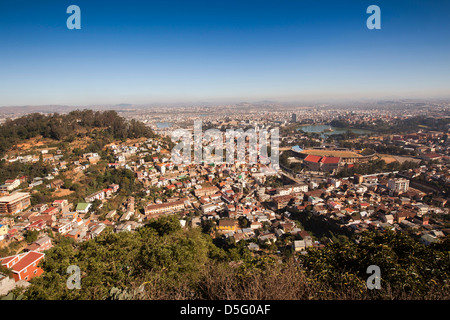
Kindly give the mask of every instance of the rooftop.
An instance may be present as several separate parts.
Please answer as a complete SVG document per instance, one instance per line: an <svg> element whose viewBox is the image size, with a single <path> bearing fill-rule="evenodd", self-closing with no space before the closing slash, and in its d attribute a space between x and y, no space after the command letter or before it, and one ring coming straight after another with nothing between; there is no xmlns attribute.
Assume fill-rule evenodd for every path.
<svg viewBox="0 0 450 320"><path fill-rule="evenodd" d="M18 192L7 196L0 197L0 202L9 202L16 201L24 197L30 196L29 193Z"/></svg>

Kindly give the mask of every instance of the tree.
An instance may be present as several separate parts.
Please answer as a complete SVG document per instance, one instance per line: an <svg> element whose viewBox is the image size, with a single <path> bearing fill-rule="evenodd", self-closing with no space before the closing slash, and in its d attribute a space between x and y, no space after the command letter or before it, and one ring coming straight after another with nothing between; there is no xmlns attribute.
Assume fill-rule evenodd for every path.
<svg viewBox="0 0 450 320"><path fill-rule="evenodd" d="M205 219L201 221L202 232L206 234L210 234L211 232L215 230L215 222L211 220L207 219Z"/></svg>
<svg viewBox="0 0 450 320"><path fill-rule="evenodd" d="M212 256L224 258L223 253L212 245L211 239L205 235L197 228L190 230L182 230L179 223L175 216L168 216L143 227L133 233L127 232L115 233L108 229L94 239L80 243L70 242L61 242L46 252L46 257L41 264L45 274L34 279L32 285L24 292L24 297L28 299L104 299L109 297L110 291L113 287L124 289L149 283L157 284L160 290L171 287L175 288L185 281L194 283L199 276L202 269ZM68 265L77 265L81 271L81 280L82 290L70 290L65 286L68 276L66 272Z"/></svg>
<svg viewBox="0 0 450 320"><path fill-rule="evenodd" d="M379 266L382 272L381 279L381 287L398 295L405 293L421 295L438 288L434 285L444 286L449 279L449 261L445 253L431 247L427 247L406 234L390 232L379 234L372 232L366 232L359 237L358 242L350 241L343 242L339 241L329 245L322 249L309 249L307 255L300 255L302 266L315 275L315 279L322 282L335 290L342 290L351 286L366 291L365 282L367 275L366 271L368 266L373 265ZM377 294L387 294L387 291L381 291Z"/></svg>
<svg viewBox="0 0 450 320"><path fill-rule="evenodd" d="M250 223L246 217L244 216L240 216L238 219L239 226L242 228L246 228L249 227Z"/></svg>
<svg viewBox="0 0 450 320"><path fill-rule="evenodd" d="M92 110L76 110L64 115L56 113L49 115L42 115L38 113L29 114L13 120L7 119L4 124L0 126L0 155L2 155L15 144L22 140L31 138L41 135L45 138L49 138L57 140L70 142L75 138L75 134L82 139L86 134L78 130L83 129L102 129L101 133L102 139L95 132L95 142L86 149L96 152L102 148L111 138L117 139L121 139L145 137L154 137L153 131L142 123L135 120L127 121L121 117L114 111L98 111L94 113ZM74 150L77 156L80 150Z"/></svg>
<svg viewBox="0 0 450 320"><path fill-rule="evenodd" d="M66 189L70 189L72 188L73 184L72 180L68 179L64 179L64 188Z"/></svg>
<svg viewBox="0 0 450 320"><path fill-rule="evenodd" d="M31 243L37 240L38 234L39 236L39 231L37 231L27 230L25 234L25 238L27 242L27 243Z"/></svg>
<svg viewBox="0 0 450 320"><path fill-rule="evenodd" d="M154 229L161 236L169 234L174 233L181 230L181 225L178 219L175 215L166 215L157 219L153 219L148 225L150 227Z"/></svg>

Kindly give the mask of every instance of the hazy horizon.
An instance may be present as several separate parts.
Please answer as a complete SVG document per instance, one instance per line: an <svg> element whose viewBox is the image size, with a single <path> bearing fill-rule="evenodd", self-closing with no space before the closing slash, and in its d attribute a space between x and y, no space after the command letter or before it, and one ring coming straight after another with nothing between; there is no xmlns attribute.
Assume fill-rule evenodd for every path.
<svg viewBox="0 0 450 320"><path fill-rule="evenodd" d="M169 105L180 105L187 104L191 105L214 104L218 105L229 104L240 104L244 103L255 104L291 104L313 104L311 105L334 103L375 103L382 102L387 100L391 101L400 102L405 100L418 101L443 101L450 102L450 95L445 96L436 96L432 97L428 96L382 96L378 97L344 98L332 98L334 97L320 99L316 98L304 99L282 100L267 98L241 99L235 98L237 99L205 99L191 100L187 99L173 100L163 100L134 103L130 101L105 102L91 103L52 103L30 104L20 104L0 105L0 108L17 107L28 107L51 106L75 107L110 106L118 106L122 105L133 106L146 106Z"/></svg>
<svg viewBox="0 0 450 320"><path fill-rule="evenodd" d="M450 96L434 97L409 97L407 96L401 97L383 96L385 97L373 98L340 98L318 99L286 100L266 99L230 99L216 100L212 99L194 100L164 101L155 101L138 103L134 103L127 101L122 101L107 103L74 103L70 104L66 103L52 103L32 104L0 105L0 108L8 108L15 107L19 108L24 107L56 106L61 107L73 107L120 106L127 106L142 107L153 106L190 105L194 106L209 105L224 105L253 104L257 105L257 104L304 105L310 105L309 106L325 104L366 104L390 102L402 103L406 101L415 103L418 102L450 102Z"/></svg>

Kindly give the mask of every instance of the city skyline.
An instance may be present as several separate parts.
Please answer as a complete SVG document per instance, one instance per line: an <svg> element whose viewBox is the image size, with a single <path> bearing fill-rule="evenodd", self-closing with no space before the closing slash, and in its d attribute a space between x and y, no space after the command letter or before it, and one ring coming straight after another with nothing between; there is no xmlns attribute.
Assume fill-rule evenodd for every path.
<svg viewBox="0 0 450 320"><path fill-rule="evenodd" d="M347 1L343 3L302 1L253 1L220 3L200 1L149 2L142 4L135 1L110 1L100 4L80 0L74 3L49 2L42 4L26 1L5 1L0 4L0 38L5 45L0 52L0 106L57 104L66 105L171 103L208 101L215 102L272 100L277 101L317 101L354 99L450 98L450 62L448 58L450 23L450 4L443 1L397 1L393 3L385 1ZM366 27L367 7L374 3L381 8L381 30L370 30ZM81 30L68 30L66 8L72 4L81 7Z"/></svg>

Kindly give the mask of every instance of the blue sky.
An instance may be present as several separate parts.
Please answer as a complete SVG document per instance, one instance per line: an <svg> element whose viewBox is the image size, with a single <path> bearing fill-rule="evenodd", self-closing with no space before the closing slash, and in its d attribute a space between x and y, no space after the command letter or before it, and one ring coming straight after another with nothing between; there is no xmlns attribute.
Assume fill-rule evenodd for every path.
<svg viewBox="0 0 450 320"><path fill-rule="evenodd" d="M399 1L361 0L329 1L325 0L267 1L260 0L160 1L106 1L62 0L50 1L0 0L0 106L56 104L74 105L192 101L247 101L264 100L293 101L305 99L403 97L450 97L450 1ZM366 27L367 7L376 3L381 9L381 30L370 30ZM81 8L81 30L68 30L66 8L73 3Z"/></svg>

